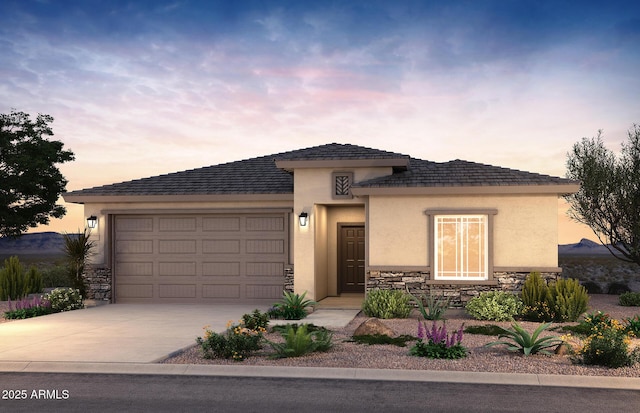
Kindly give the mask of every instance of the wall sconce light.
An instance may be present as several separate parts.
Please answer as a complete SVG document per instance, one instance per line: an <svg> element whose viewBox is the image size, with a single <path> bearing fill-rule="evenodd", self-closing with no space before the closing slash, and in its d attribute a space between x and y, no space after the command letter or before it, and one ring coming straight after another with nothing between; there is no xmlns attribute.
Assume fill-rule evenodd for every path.
<svg viewBox="0 0 640 413"><path fill-rule="evenodd" d="M87 224L88 228L92 229L96 228L98 220L96 216L94 215L93 215L87 218Z"/></svg>
<svg viewBox="0 0 640 413"><path fill-rule="evenodd" d="M308 214L305 212L301 212L299 216L299 225L304 227L305 226L307 225L308 219Z"/></svg>

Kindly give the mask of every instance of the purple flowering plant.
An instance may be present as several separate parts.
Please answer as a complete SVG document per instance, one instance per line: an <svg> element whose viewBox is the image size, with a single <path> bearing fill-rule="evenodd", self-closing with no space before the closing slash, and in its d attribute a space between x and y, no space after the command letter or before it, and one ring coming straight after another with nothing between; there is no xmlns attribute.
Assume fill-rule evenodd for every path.
<svg viewBox="0 0 640 413"><path fill-rule="evenodd" d="M24 298L14 301L8 300L9 310L4 315L6 319L24 319L52 313L51 304L48 300L44 299L40 296L36 294L32 299Z"/></svg>
<svg viewBox="0 0 640 413"><path fill-rule="evenodd" d="M434 321L430 329L424 322L418 322L417 342L410 350L410 354L415 356L442 359L456 359L466 357L467 351L462 344L464 324L456 331L449 333L445 323L440 326Z"/></svg>

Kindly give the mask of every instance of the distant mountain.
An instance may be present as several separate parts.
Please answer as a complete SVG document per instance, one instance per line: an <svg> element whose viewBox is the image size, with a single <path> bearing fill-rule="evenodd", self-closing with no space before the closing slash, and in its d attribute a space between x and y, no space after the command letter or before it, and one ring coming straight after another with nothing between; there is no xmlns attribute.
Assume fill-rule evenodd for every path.
<svg viewBox="0 0 640 413"><path fill-rule="evenodd" d="M599 243L583 238L580 242L573 244L566 244L558 246L558 251L559 255L593 255L610 254L607 248L603 245Z"/></svg>
<svg viewBox="0 0 640 413"><path fill-rule="evenodd" d="M41 233L28 233L15 238L5 237L0 237L0 255L18 254L22 255L31 254L63 254L64 242L63 235L55 232L43 232Z"/></svg>

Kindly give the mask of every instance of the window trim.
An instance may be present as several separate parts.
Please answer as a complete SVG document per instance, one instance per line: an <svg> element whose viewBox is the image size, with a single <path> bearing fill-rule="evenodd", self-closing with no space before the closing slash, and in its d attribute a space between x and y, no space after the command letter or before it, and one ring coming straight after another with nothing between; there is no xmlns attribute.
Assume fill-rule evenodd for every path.
<svg viewBox="0 0 640 413"><path fill-rule="evenodd" d="M428 240L428 262L431 269L431 280L442 282L449 282L453 283L490 281L494 279L493 258L493 239L494 217L498 213L497 209L429 209L424 211L428 218L427 228ZM435 221L435 217L444 215L451 216L474 216L483 215L487 217L486 226L486 242L487 260L486 265L487 273L485 278L476 277L446 277L444 278L436 276L436 268L435 263L436 257L435 230L436 232Z"/></svg>

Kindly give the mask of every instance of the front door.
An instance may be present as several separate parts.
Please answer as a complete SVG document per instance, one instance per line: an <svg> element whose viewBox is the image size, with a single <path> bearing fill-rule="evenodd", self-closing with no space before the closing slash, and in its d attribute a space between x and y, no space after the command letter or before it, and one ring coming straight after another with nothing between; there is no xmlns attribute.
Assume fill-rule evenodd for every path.
<svg viewBox="0 0 640 413"><path fill-rule="evenodd" d="M338 271L339 293L364 292L365 276L365 228L363 224L338 224Z"/></svg>

